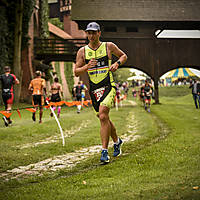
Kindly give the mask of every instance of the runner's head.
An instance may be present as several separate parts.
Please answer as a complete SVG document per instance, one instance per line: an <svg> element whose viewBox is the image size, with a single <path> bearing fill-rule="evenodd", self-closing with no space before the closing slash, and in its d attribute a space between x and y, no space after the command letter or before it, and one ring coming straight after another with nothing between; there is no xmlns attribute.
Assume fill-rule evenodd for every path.
<svg viewBox="0 0 200 200"><path fill-rule="evenodd" d="M59 81L60 80L56 77L55 76L54 80L57 84Z"/></svg>
<svg viewBox="0 0 200 200"><path fill-rule="evenodd" d="M41 71L36 71L35 73L37 77L41 76L42 75Z"/></svg>
<svg viewBox="0 0 200 200"><path fill-rule="evenodd" d="M100 25L99 24L95 22L92 22L88 24L86 30L85 29L88 38L90 42L91 41L97 41L99 38L101 34L100 27Z"/></svg>
<svg viewBox="0 0 200 200"><path fill-rule="evenodd" d="M5 72L10 72L11 70L9 66L5 66L4 69Z"/></svg>

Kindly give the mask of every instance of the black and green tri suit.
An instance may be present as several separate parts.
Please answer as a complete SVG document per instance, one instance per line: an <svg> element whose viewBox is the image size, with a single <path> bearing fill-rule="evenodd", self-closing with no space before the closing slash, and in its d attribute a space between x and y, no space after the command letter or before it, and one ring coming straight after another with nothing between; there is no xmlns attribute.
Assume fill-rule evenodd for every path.
<svg viewBox="0 0 200 200"><path fill-rule="evenodd" d="M108 59L107 48L107 44L106 42L102 42L100 46L95 50L91 49L88 45L86 46L85 47L85 59L86 65L93 57L96 61L97 59L97 64L95 67L88 69L89 80L90 86L90 94L92 102L94 108L97 113L99 112L99 107L100 105L104 105L110 108L113 104L116 93L116 89L112 73L109 69L110 66L112 61Z"/></svg>

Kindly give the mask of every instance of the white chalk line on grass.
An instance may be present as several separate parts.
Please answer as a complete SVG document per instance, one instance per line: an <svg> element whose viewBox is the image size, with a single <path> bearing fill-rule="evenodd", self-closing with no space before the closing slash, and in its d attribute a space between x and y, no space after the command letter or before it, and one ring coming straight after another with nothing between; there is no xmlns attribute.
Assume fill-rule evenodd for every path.
<svg viewBox="0 0 200 200"><path fill-rule="evenodd" d="M39 145L46 144L54 143L58 142L59 139L60 141L60 136L58 135L54 136L52 136L38 142L25 144L24 145L20 145L16 146L17 148L22 149L33 147L35 147ZM76 128L72 127L71 130L65 130L64 133L64 138L70 137L81 130L82 128L86 128L89 124L92 121L88 120L85 120L85 121L81 123L79 127Z"/></svg>
<svg viewBox="0 0 200 200"><path fill-rule="evenodd" d="M51 158L46 159L37 163L26 165L28 166L20 166L11 170L7 170L6 172L2 173L0 173L0 178L2 178L7 181L11 180L9 179L14 179L22 177L29 175L33 175L42 176L44 172L54 172L61 169L68 168L72 168L83 160L85 160L93 155L101 152L102 146L100 145L96 145L91 147L81 148L81 149L71 153L68 153L64 155L55 156ZM127 133L131 134L132 135L125 134L120 136L125 144L127 142L132 142L139 138L141 136L139 135L134 135L137 131L137 122L133 113L131 111L131 117L129 114L126 120L129 122L127 126ZM110 141L109 148L113 146L113 142L111 142Z"/></svg>

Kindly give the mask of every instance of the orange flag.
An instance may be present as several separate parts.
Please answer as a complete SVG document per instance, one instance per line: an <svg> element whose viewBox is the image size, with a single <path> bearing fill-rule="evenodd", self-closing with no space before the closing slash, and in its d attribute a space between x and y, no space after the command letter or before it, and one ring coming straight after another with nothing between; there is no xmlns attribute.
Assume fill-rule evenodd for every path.
<svg viewBox="0 0 200 200"><path fill-rule="evenodd" d="M89 101L88 103L88 101L84 101L83 104L87 106L88 106Z"/></svg>
<svg viewBox="0 0 200 200"><path fill-rule="evenodd" d="M34 113L35 111L36 113L36 109L34 108L25 108L26 110Z"/></svg>
<svg viewBox="0 0 200 200"><path fill-rule="evenodd" d="M21 114L18 108L17 111L17 112L20 118L21 118Z"/></svg>
<svg viewBox="0 0 200 200"><path fill-rule="evenodd" d="M9 118L12 114L13 113L9 113L6 111L0 111L1 115L2 114L7 118Z"/></svg>
<svg viewBox="0 0 200 200"><path fill-rule="evenodd" d="M59 101L61 102L57 102L56 105L57 106L61 106L66 102L64 101Z"/></svg>
<svg viewBox="0 0 200 200"><path fill-rule="evenodd" d="M65 102L66 105L70 107L74 105L74 103L72 102Z"/></svg>

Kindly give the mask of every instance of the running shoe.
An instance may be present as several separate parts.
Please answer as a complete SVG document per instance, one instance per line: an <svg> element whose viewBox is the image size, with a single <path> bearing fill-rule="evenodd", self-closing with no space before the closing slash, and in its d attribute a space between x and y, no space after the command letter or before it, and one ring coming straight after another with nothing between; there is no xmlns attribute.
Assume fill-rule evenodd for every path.
<svg viewBox="0 0 200 200"><path fill-rule="evenodd" d="M53 117L53 113L51 111L50 116Z"/></svg>
<svg viewBox="0 0 200 200"><path fill-rule="evenodd" d="M11 124L12 124L12 121L9 117L8 119L8 123Z"/></svg>
<svg viewBox="0 0 200 200"><path fill-rule="evenodd" d="M101 155L100 161L103 163L109 163L110 159L110 157L108 155L108 151L106 150L102 150Z"/></svg>
<svg viewBox="0 0 200 200"><path fill-rule="evenodd" d="M119 156L122 152L121 153L121 148L120 148L123 143L123 142L119 137L119 143L118 144L114 144L114 149L113 156L115 157Z"/></svg>
<svg viewBox="0 0 200 200"><path fill-rule="evenodd" d="M9 124L6 117L4 116L3 115L3 120L6 127L9 125Z"/></svg>

